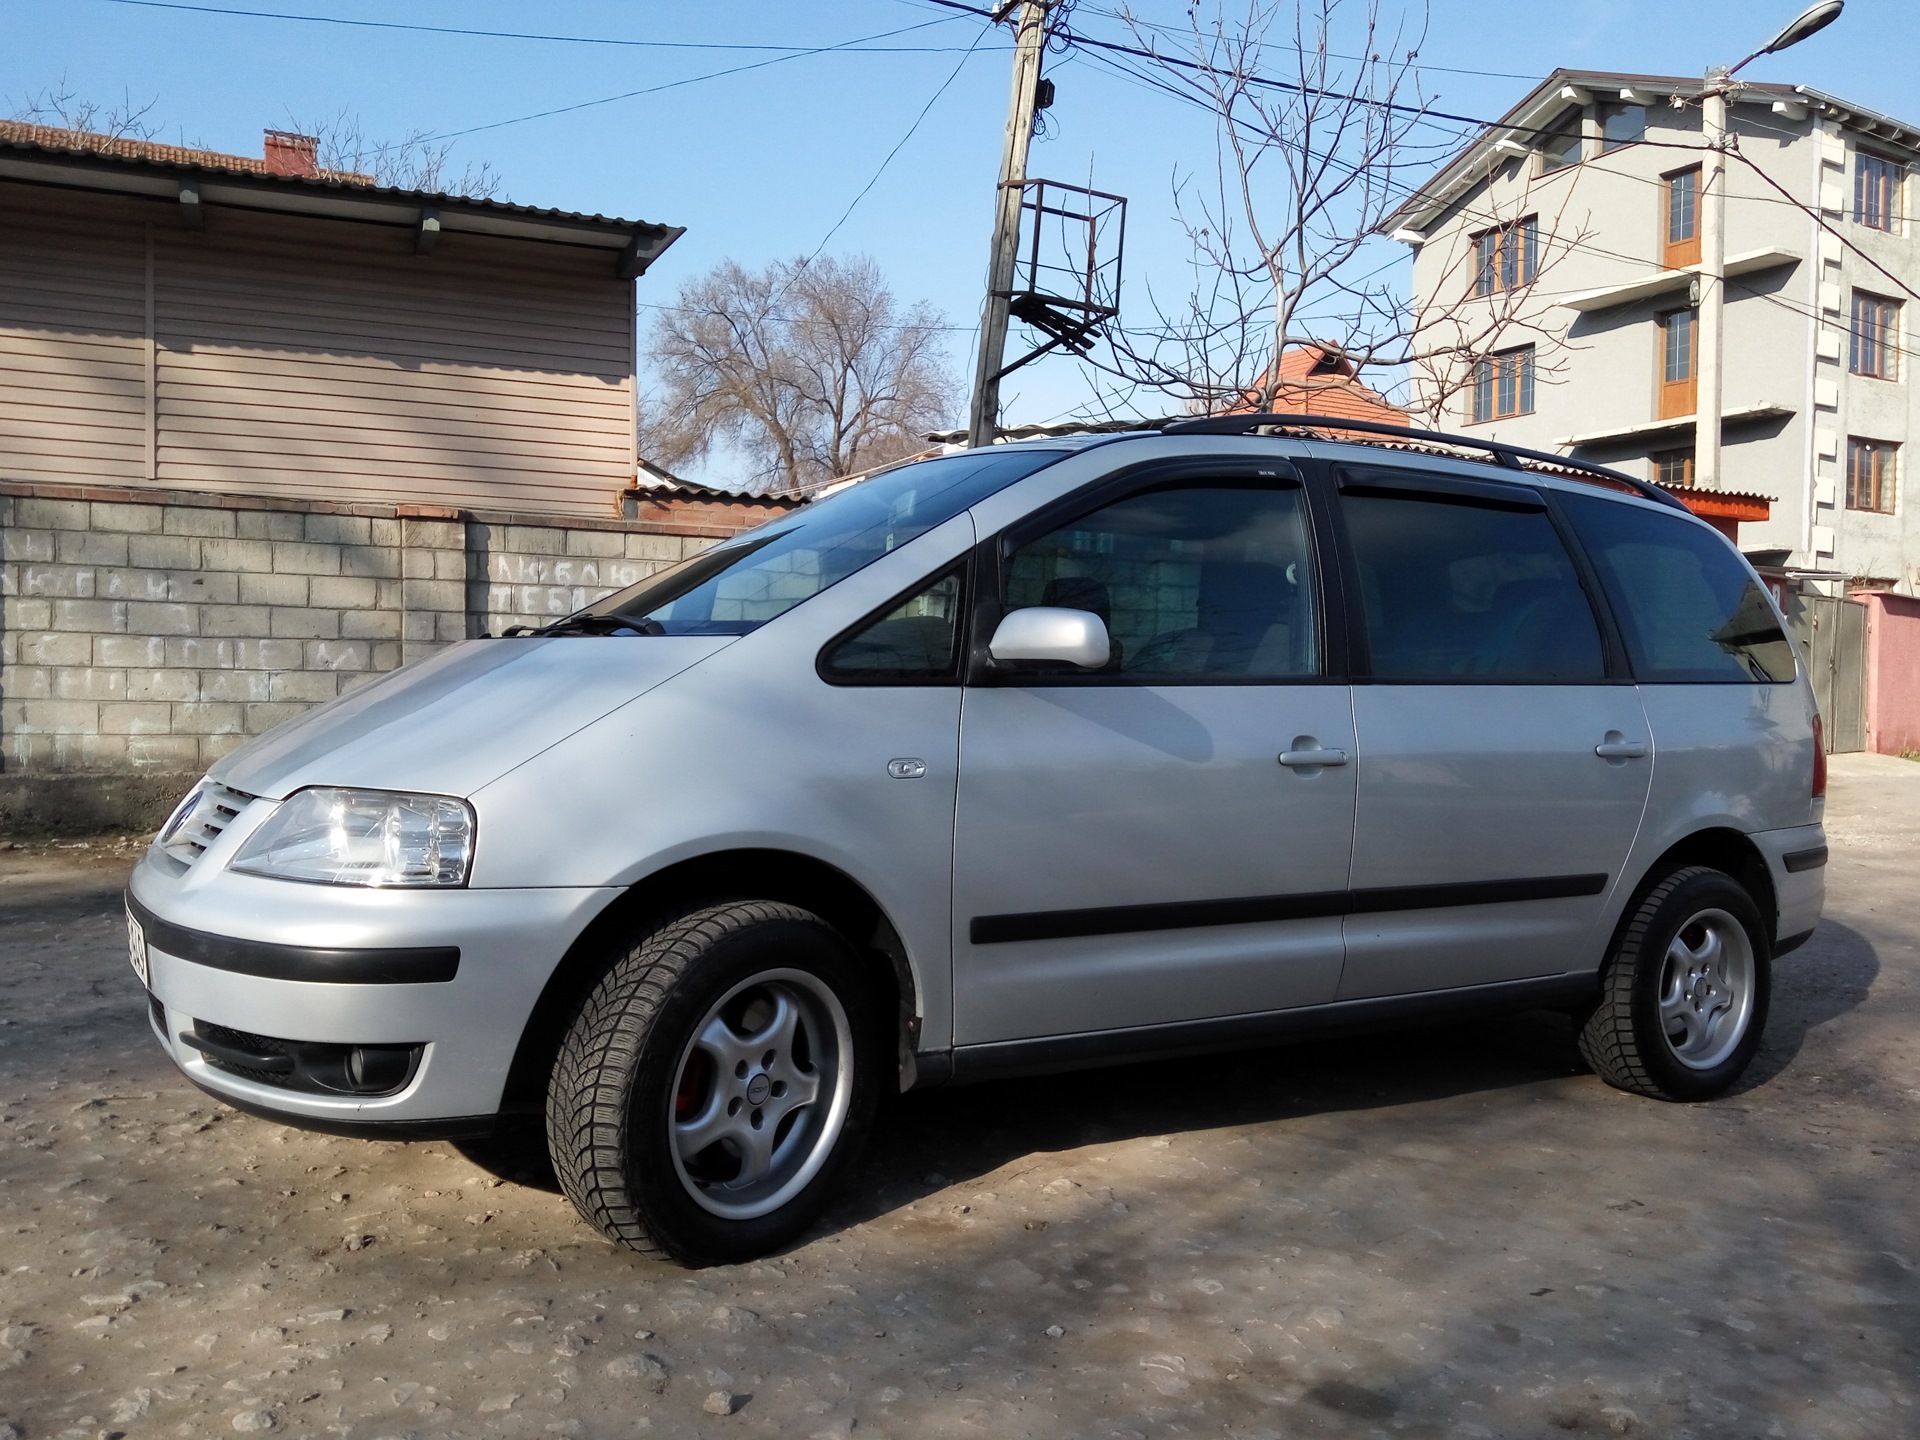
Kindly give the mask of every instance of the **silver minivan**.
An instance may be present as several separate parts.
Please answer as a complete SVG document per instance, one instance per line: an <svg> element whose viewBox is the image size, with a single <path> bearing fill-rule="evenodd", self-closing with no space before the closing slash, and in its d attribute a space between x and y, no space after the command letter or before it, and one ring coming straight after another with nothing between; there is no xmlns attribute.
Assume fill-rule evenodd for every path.
<svg viewBox="0 0 1920 1440"><path fill-rule="evenodd" d="M388 1137L467 1137L540 1121L562 1187L587 1219L616 1242L699 1265L758 1255L801 1234L848 1173L883 1092L1224 1048L1493 1009L1567 1009L1591 1068L1614 1086L1671 1101L1712 1097L1737 1080L1761 1041L1772 960L1812 932L1824 899L1823 758L1813 694L1769 594L1729 542L1656 487L1610 471L1486 442L1300 417L1233 416L955 453L870 477L535 631L463 642L314 711L224 758L181 804L130 880L128 935L157 1036L189 1080L234 1107L320 1130Z"/></svg>

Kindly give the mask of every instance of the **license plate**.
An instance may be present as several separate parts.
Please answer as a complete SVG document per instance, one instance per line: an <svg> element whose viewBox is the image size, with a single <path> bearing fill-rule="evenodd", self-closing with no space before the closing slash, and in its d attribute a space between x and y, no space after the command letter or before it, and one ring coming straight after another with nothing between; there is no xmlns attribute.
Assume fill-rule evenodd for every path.
<svg viewBox="0 0 1920 1440"><path fill-rule="evenodd" d="M127 914L127 934L130 962L143 987L150 988L148 949L143 927L129 910Z"/></svg>

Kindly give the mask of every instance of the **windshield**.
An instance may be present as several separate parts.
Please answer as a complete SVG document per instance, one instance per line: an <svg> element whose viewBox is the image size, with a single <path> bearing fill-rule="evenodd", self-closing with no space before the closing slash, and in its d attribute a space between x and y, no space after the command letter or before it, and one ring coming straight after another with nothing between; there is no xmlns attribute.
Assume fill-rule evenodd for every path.
<svg viewBox="0 0 1920 1440"><path fill-rule="evenodd" d="M657 635L739 635L753 630L1005 487L1073 452L1063 449L991 449L940 457L885 472L653 575L548 628L548 633L587 632Z"/></svg>

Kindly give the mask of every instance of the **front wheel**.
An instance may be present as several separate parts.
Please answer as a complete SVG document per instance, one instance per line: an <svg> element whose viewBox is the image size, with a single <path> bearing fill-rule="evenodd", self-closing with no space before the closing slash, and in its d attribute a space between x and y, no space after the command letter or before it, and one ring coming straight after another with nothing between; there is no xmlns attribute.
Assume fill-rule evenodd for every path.
<svg viewBox="0 0 1920 1440"><path fill-rule="evenodd" d="M797 1237L821 1212L861 1146L877 1099L876 1011L854 956L842 938L819 918L789 905L749 901L705 908L639 938L590 991L562 1044L548 1095L548 1143L562 1188L582 1215L611 1239L645 1253L660 1251L688 1264L728 1263L758 1256Z"/></svg>
<svg viewBox="0 0 1920 1440"><path fill-rule="evenodd" d="M1770 997L1770 948L1764 924L1750 894L1730 875L1704 866L1678 867L1647 891L1626 926L1603 972L1601 1001L1583 1025L1578 1043L1585 1059L1602 1078L1620 1089L1678 1102L1709 1098L1729 1088L1745 1070L1760 1043Z"/></svg>

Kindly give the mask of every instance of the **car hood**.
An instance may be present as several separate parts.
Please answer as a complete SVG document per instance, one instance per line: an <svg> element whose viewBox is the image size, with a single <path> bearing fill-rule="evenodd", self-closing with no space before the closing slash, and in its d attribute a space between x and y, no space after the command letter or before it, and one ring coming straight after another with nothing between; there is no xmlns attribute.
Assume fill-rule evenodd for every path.
<svg viewBox="0 0 1920 1440"><path fill-rule="evenodd" d="M472 640L455 645L277 727L215 763L210 778L244 793L277 799L314 784L465 796L731 643L731 637L573 637Z"/></svg>

